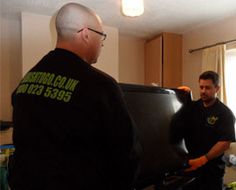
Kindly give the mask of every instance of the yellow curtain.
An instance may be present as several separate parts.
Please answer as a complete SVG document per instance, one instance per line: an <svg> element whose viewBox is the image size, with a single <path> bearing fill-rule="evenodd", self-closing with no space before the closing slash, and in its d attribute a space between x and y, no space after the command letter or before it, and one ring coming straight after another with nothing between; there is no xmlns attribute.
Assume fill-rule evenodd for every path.
<svg viewBox="0 0 236 190"><path fill-rule="evenodd" d="M220 90L218 94L218 98L224 103L226 104L227 102L226 96L225 81L224 66L225 68L225 56L226 46L224 45L219 45L209 48L203 50L202 57L202 72L210 70L214 71L218 73L220 77Z"/></svg>

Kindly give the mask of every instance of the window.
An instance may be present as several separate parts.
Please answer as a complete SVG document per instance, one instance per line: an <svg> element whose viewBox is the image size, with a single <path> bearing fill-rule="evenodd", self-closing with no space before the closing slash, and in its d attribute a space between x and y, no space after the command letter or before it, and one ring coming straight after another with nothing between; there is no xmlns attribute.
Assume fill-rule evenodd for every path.
<svg viewBox="0 0 236 190"><path fill-rule="evenodd" d="M225 79L226 85L225 83L226 91L227 101L227 105L233 112L236 117L236 84L235 86L236 78L236 49L228 49L230 50L226 50L226 54L225 71Z"/></svg>

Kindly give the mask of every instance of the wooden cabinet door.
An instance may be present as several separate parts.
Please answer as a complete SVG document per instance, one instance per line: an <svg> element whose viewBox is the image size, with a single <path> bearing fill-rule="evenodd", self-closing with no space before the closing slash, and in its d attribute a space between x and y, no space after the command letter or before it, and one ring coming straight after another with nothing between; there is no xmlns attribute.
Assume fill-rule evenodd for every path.
<svg viewBox="0 0 236 190"><path fill-rule="evenodd" d="M179 87L182 83L182 36L178 34L168 33L163 33L163 74L163 87L174 88Z"/></svg>
<svg viewBox="0 0 236 190"><path fill-rule="evenodd" d="M158 86L162 86L162 36L160 36L150 41L145 44L145 83L146 85L150 85L153 83L157 84Z"/></svg>

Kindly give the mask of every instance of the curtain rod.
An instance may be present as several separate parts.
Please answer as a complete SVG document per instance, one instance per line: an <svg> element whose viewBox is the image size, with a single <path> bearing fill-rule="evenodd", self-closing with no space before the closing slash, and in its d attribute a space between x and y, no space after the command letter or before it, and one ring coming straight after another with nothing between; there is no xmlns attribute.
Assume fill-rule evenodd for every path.
<svg viewBox="0 0 236 190"><path fill-rule="evenodd" d="M193 53L193 52L201 50L212 47L219 45L221 45L231 43L236 41L236 39L231 40L222 42L219 42L215 44L209 45L194 49L189 49L189 53Z"/></svg>

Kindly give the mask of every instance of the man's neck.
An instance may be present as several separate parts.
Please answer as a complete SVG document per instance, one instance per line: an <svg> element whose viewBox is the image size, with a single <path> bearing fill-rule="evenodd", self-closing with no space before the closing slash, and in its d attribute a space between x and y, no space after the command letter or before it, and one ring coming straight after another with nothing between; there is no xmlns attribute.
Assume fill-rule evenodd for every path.
<svg viewBox="0 0 236 190"><path fill-rule="evenodd" d="M213 105L216 101L216 98L212 99L212 100L207 102L203 102L204 107L209 107Z"/></svg>
<svg viewBox="0 0 236 190"><path fill-rule="evenodd" d="M70 42L64 41L58 41L56 45L56 48L59 48L67 50L71 52L72 52L78 56L84 61L89 64L90 64L87 58L88 57L84 47L74 44L73 43L69 41Z"/></svg>

